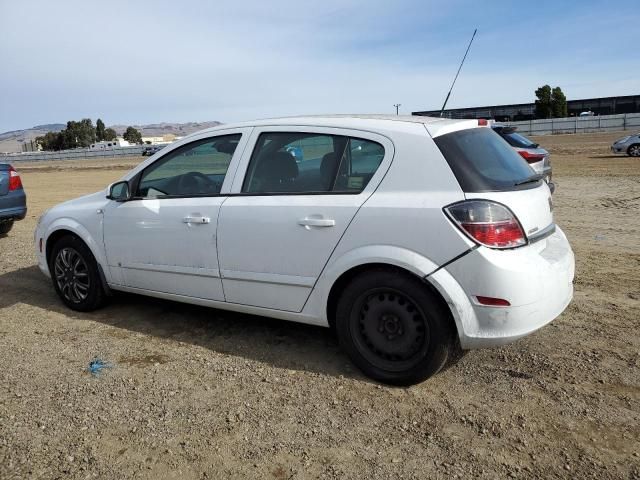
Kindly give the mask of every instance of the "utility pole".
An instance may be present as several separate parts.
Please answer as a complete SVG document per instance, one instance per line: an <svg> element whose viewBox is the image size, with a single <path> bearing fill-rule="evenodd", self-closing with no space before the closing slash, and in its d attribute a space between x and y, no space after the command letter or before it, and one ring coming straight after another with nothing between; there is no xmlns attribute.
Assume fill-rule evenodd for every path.
<svg viewBox="0 0 640 480"><path fill-rule="evenodd" d="M396 115L399 115L399 106L400 108L401 104L394 104L394 106L396 109Z"/></svg>

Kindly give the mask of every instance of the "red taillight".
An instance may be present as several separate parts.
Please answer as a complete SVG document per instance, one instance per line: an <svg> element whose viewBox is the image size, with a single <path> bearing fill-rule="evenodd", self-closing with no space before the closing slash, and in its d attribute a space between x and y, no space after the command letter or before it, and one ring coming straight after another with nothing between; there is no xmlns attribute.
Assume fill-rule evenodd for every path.
<svg viewBox="0 0 640 480"><path fill-rule="evenodd" d="M545 154L543 154L531 153L525 150L519 150L518 153L529 163L535 163L544 159L545 158Z"/></svg>
<svg viewBox="0 0 640 480"><path fill-rule="evenodd" d="M509 301L504 299L484 296L475 296L475 297L479 304L489 306L509 306L511 305Z"/></svg>
<svg viewBox="0 0 640 480"><path fill-rule="evenodd" d="M481 244L493 248L512 248L525 245L526 241L525 235L515 215L506 207L498 203L486 200L470 200L447 206L445 210L458 227L471 238Z"/></svg>
<svg viewBox="0 0 640 480"><path fill-rule="evenodd" d="M19 175L12 166L9 169L9 191L17 190L22 188L22 183Z"/></svg>
<svg viewBox="0 0 640 480"><path fill-rule="evenodd" d="M487 126L488 124L488 120L486 119L478 119L478 126Z"/></svg>
<svg viewBox="0 0 640 480"><path fill-rule="evenodd" d="M462 228L479 242L486 245L498 247L510 247L516 245L523 237L522 231L517 222L511 221L501 222L483 224L477 223L461 223Z"/></svg>

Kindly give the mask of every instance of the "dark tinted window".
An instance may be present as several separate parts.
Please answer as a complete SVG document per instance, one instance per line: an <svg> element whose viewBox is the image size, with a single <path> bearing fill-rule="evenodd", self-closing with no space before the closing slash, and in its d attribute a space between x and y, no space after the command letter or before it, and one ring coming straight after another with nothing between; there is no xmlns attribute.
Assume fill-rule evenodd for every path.
<svg viewBox="0 0 640 480"><path fill-rule="evenodd" d="M168 196L183 196L214 195L219 194L229 165L240 138L241 134L234 134L205 139L188 144L169 153L144 170L139 184L137 196L145 198L160 198Z"/></svg>
<svg viewBox="0 0 640 480"><path fill-rule="evenodd" d="M360 192L365 188L380 164L384 156L384 149L380 144L368 140L334 135L293 132L274 132L261 134L254 149L244 182L242 191L246 193L261 193Z"/></svg>
<svg viewBox="0 0 640 480"><path fill-rule="evenodd" d="M517 154L500 136L489 128L473 128L454 132L437 137L433 139L447 161L463 190L467 192L500 191L538 186L538 182L524 184L520 186L515 185L533 177L535 173L522 157Z"/></svg>
<svg viewBox="0 0 640 480"><path fill-rule="evenodd" d="M501 130L496 130L510 145L514 147L525 148L536 148L539 146L524 136L516 132L512 129L503 129Z"/></svg>

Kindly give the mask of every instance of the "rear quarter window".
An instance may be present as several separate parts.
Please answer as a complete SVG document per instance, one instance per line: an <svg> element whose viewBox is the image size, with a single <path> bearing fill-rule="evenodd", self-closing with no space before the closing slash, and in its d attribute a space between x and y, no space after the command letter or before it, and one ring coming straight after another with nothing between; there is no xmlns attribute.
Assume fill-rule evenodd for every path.
<svg viewBox="0 0 640 480"><path fill-rule="evenodd" d="M489 128L480 127L456 131L433 138L436 144L442 153L464 192L505 191L539 187L540 181L523 183L535 176L535 172L529 166L500 136Z"/></svg>

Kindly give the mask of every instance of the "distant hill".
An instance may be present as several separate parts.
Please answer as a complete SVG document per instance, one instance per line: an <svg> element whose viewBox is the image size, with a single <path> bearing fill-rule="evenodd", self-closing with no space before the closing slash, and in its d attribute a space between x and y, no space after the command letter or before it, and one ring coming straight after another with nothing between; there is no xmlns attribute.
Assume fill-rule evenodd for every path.
<svg viewBox="0 0 640 480"><path fill-rule="evenodd" d="M0 133L0 153L10 153L22 151L22 145L29 142L37 137L45 134L50 131L57 132L63 130L67 124L47 124L35 126L31 128ZM143 136L160 136L164 134L173 134L177 136L184 136L206 128L216 126L222 123L214 120L205 122L171 123L163 123L143 125L134 125L134 127L141 131ZM115 129L119 135L123 134L128 125L112 125L111 128Z"/></svg>
<svg viewBox="0 0 640 480"><path fill-rule="evenodd" d="M164 134L173 134L177 136L184 136L197 131L219 125L221 124L221 122L215 121L209 121L205 122L171 123L163 123L143 125L133 125L136 129L140 130L143 136L160 136ZM120 135L122 135L126 129L128 125L113 125L109 127L112 128Z"/></svg>

